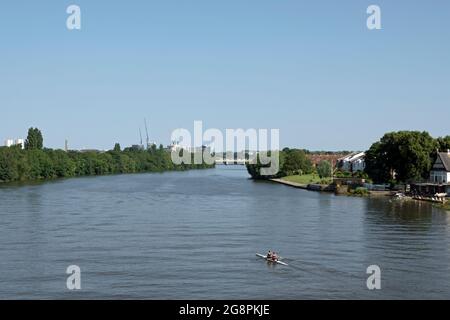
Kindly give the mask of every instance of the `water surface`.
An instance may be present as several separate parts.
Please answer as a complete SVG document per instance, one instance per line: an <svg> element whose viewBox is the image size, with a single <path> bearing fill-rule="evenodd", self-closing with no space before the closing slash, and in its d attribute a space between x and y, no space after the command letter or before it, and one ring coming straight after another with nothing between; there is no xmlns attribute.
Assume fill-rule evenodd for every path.
<svg viewBox="0 0 450 320"><path fill-rule="evenodd" d="M250 181L244 167L232 166L198 171L78 178L25 186L0 185L0 298L40 299L55 298L221 299L332 299L363 298L374 299L425 298L450 299L450 214L424 203L348 197L305 191L270 183ZM377 264L382 269L382 291L369 291L366 286L366 267ZM82 291L67 291L65 270L70 264L81 267ZM278 250L291 266L270 265L254 256L256 252L264 253L269 249Z"/></svg>

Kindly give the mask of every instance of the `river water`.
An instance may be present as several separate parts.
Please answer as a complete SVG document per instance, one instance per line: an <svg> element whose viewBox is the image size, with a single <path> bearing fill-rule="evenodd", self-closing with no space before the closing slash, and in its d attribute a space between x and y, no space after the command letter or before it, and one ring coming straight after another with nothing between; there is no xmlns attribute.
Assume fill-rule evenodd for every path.
<svg viewBox="0 0 450 320"><path fill-rule="evenodd" d="M77 178L25 186L11 185L0 186L0 299L45 299L50 298L73 299L101 298L174 299L397 299L405 298L450 299L450 214L425 203L349 197L305 191L267 182L250 181L244 167L230 166L198 171ZM71 291L66 288L66 267L77 264L81 270L81 291ZM366 268L377 264L381 270L381 290L368 291ZM278 251L290 266L272 265L255 256L256 252L264 253L270 249Z"/></svg>

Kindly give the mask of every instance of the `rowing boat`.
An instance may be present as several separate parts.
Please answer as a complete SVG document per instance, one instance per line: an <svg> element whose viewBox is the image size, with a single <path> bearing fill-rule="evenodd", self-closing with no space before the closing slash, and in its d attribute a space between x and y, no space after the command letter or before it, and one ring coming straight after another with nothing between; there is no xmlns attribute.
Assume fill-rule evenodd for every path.
<svg viewBox="0 0 450 320"><path fill-rule="evenodd" d="M274 260L267 258L267 255L257 254L256 255L256 256L264 259L268 262L280 264L286 266L288 266L288 264L279 260Z"/></svg>

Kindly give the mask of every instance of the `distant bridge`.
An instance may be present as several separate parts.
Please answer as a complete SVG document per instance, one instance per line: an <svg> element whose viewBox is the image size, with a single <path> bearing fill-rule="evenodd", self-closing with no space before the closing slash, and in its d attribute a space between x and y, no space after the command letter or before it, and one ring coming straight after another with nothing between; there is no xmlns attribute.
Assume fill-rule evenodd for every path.
<svg viewBox="0 0 450 320"><path fill-rule="evenodd" d="M216 159L215 161L216 165L244 165L248 163L250 161L247 159Z"/></svg>

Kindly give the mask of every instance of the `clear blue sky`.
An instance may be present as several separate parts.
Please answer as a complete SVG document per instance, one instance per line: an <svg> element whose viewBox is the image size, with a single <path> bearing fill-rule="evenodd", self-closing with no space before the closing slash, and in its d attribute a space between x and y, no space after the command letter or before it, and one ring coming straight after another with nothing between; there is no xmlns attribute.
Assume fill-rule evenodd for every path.
<svg viewBox="0 0 450 320"><path fill-rule="evenodd" d="M66 137L71 148L111 148L116 141L125 146L138 142L138 131L145 116L149 121L151 140L168 144L173 128L182 127L192 130L193 120L203 120L205 127L223 128L280 128L281 146L336 150L365 150L385 132L395 130L427 130L434 136L450 134L450 2L446 0L426 1L371 1L229 0L99 1L76 0L30 1L3 1L0 6L0 142L9 137L24 137L29 126L37 126L43 131L46 146L62 148ZM377 3L382 9L382 31L369 31L366 27L366 7ZM82 12L82 31L66 30L66 7L71 4L80 5Z"/></svg>

